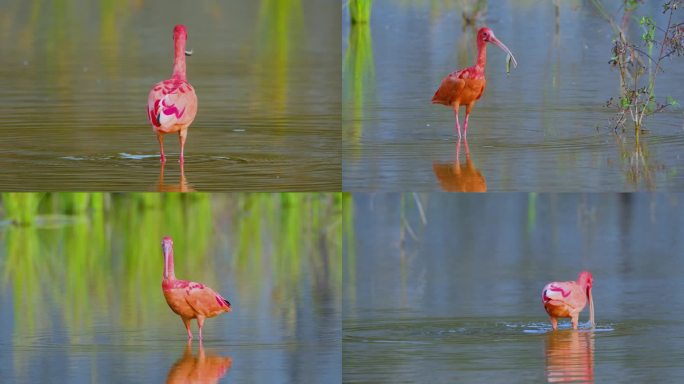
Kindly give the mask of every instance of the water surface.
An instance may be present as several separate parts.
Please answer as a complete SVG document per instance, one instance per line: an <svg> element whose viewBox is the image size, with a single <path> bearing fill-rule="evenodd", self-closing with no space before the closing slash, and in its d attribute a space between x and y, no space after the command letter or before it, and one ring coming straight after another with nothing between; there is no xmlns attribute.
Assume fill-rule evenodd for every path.
<svg viewBox="0 0 684 384"><path fill-rule="evenodd" d="M188 47L195 51L187 60L188 79L195 88L199 99L198 115L189 130L186 146L185 189L210 190L340 190L341 179L340 150L340 99L339 6L320 0L214 2L146 1L52 2L5 0L0 1L2 19L0 57L0 130L4 138L0 144L0 185L3 190L92 190L137 191L181 189L178 136L166 134L165 149L169 156L166 172L172 176L159 183L160 166L157 139L146 117L147 95L153 84L170 77L173 61L172 29L176 23L185 23L189 32Z"/></svg>
<svg viewBox="0 0 684 384"><path fill-rule="evenodd" d="M578 195L528 194L463 195L435 194L419 195L426 224L412 194L353 195L353 232L346 234L343 310L343 376L345 382L620 382L677 382L684 379L682 321L679 310L684 302L683 265L682 261L684 202L683 195ZM553 333L541 302L541 288L550 281L574 280L582 268L593 272L597 329L588 329L588 309L580 315L580 331L570 330L569 318L560 322L560 330Z"/></svg>
<svg viewBox="0 0 684 384"><path fill-rule="evenodd" d="M463 150L457 155L453 111L441 105L429 103L444 76L451 72L474 64L476 28L463 25L462 6L476 1L458 2L374 0L371 24L352 27L343 22L343 188L350 191L598 191L681 190L684 186L681 152L684 142L684 116L680 108L667 111L646 120L647 131L638 145L629 131L624 137L614 135L608 123L614 113L603 106L609 98L618 95L618 73L609 66L613 36L610 27L587 1L560 1L559 19L552 1L489 1L486 12L479 18L515 53L519 66L506 76L503 51L492 45L487 50L487 88L472 112L468 132L470 159ZM668 94L681 100L684 96L680 87L684 74L681 58L663 61L667 71L659 75L656 92L663 100ZM650 15L662 26L667 21L657 1L641 5L637 16ZM607 8L614 13L623 1L607 1ZM631 31L637 38L642 33L636 24ZM469 162L470 173L460 171ZM476 183L467 175L478 175Z"/></svg>
<svg viewBox="0 0 684 384"><path fill-rule="evenodd" d="M336 382L341 377L340 320L341 245L339 239L339 204L333 196L215 195L145 194L141 195L105 195L103 209L92 208L91 213L49 213L64 211L72 199L59 194L43 197L41 214L34 225L22 227L6 224L4 213L0 230L0 374L3 382L22 383L51 382L86 383L150 383L201 382L271 382L275 383ZM191 327L196 339L188 347L186 332L180 318L168 308L161 291L163 261L159 243L165 234L174 238L176 277L208 284L231 302L234 311L206 320L203 331L204 342L199 344L196 321Z"/></svg>

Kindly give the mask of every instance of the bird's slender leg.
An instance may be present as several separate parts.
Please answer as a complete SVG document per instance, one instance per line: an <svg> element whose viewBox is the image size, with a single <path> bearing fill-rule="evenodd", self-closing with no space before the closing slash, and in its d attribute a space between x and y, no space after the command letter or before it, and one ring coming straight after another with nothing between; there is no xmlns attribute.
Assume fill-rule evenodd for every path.
<svg viewBox="0 0 684 384"><path fill-rule="evenodd" d="M189 341L192 340L191 323L190 319L182 318L182 320L186 328L188 335L188 339Z"/></svg>
<svg viewBox="0 0 684 384"><path fill-rule="evenodd" d="M577 315L572 316L572 324L573 330L577 330L578 328L579 318L579 314L575 314Z"/></svg>
<svg viewBox="0 0 684 384"><path fill-rule="evenodd" d="M466 110L464 128L464 137L467 138L467 132L469 117L473 104L470 104L466 106Z"/></svg>
<svg viewBox="0 0 684 384"><path fill-rule="evenodd" d="M459 121L458 110L459 106L457 105L454 106L455 124L455 129L458 135L458 138L461 139L461 129Z"/></svg>
<svg viewBox="0 0 684 384"><path fill-rule="evenodd" d="M187 128L179 130L179 139L181 150L179 162L182 164L184 163L184 146L186 141L187 133Z"/></svg>
<svg viewBox="0 0 684 384"><path fill-rule="evenodd" d="M197 318L197 320L199 328L199 338L200 342L203 338L202 335L202 329L205 318L204 316L198 315Z"/></svg>
<svg viewBox="0 0 684 384"><path fill-rule="evenodd" d="M552 327L553 330L557 330L557 319L554 317L550 317L550 320Z"/></svg>
<svg viewBox="0 0 684 384"><path fill-rule="evenodd" d="M161 163L165 163L166 162L166 158L164 153L163 144L163 134L159 132L157 132L157 136L160 148L160 159Z"/></svg>
<svg viewBox="0 0 684 384"><path fill-rule="evenodd" d="M467 138L467 132L469 117L469 113L467 113L465 117L464 128L464 138Z"/></svg>

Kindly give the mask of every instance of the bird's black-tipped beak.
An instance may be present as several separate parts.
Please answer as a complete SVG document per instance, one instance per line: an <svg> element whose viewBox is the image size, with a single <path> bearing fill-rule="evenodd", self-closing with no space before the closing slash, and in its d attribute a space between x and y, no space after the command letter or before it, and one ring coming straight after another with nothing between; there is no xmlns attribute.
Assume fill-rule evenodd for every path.
<svg viewBox="0 0 684 384"><path fill-rule="evenodd" d="M193 50L185 50L185 52L184 52L186 56L191 56L193 54Z"/></svg>

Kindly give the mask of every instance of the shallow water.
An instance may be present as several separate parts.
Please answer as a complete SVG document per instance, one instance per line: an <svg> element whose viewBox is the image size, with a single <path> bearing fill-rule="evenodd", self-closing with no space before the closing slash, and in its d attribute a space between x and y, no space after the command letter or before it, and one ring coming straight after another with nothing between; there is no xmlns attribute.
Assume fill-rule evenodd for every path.
<svg viewBox="0 0 684 384"><path fill-rule="evenodd" d="M664 112L645 121L648 131L637 146L630 131L622 138L613 134L608 125L613 113L603 105L618 92L618 74L608 65L612 44L611 30L589 2L561 1L559 22L556 26L554 1L490 1L483 20L514 53L520 66L506 76L503 51L489 44L487 59L487 89L472 111L468 132L470 165L462 148L457 158L453 114L450 108L429 103L443 77L457 69L473 65L475 58L475 29L463 28L460 2L442 2L377 0L374 4L371 26L350 27L343 23L343 189L353 191L597 191L680 190L684 187L681 152L684 141L684 116L680 108ZM664 61L667 68L657 82L657 93L663 98L668 95L684 100L680 85L684 70L679 59ZM660 24L665 23L658 3L640 6L640 14L653 15ZM617 7L622 1L609 2Z"/></svg>
<svg viewBox="0 0 684 384"><path fill-rule="evenodd" d="M684 301L682 250L683 235L684 195L577 195L529 194L462 195L434 194L419 195L426 221L424 225L412 194L354 195L354 231L346 243L343 306L343 373L345 382L560 382L569 378L582 382L679 382L684 376L680 362L684 355L684 340L678 336L684 323L678 311ZM568 319L561 321L559 331L553 332L540 300L542 286L551 281L573 280L583 268L593 272L596 330L589 329L587 308L580 316L580 330L572 331Z"/></svg>
<svg viewBox="0 0 684 384"><path fill-rule="evenodd" d="M193 195L181 201L176 194L145 196L145 203L129 195L111 197L111 207L102 215L42 216L35 226L19 227L3 223L0 230L0 376L3 382L22 383L51 382L88 383L95 382L158 383L207 382L336 382L341 377L340 324L340 248L335 226L339 219L332 214L326 197L309 197L311 205L293 200L281 205L278 196ZM159 245L162 235L173 235L176 277L201 282L215 289L230 301L234 311L206 320L203 331L204 341L200 346L196 321L191 324L195 339L187 351L186 333L180 318L168 308L161 291L163 262ZM280 227L285 223L297 223L301 214L317 222L300 224L294 232Z"/></svg>
<svg viewBox="0 0 684 384"><path fill-rule="evenodd" d="M0 148L0 184L3 190L159 190L157 176L160 170L157 139L146 118L147 95L153 84L170 76L173 62L172 30L175 23L183 22L189 30L188 46L195 53L187 59L188 79L198 92L199 113L188 131L185 173L190 188L201 190L339 190L341 185L340 142L340 99L339 6L318 0L221 2L105 1L99 5L85 1L49 3L10 0L0 2L2 18L0 57L0 130L4 136ZM167 134L164 145L169 157L166 170L179 173L178 161L179 146L177 136ZM172 185L182 183L172 174Z"/></svg>

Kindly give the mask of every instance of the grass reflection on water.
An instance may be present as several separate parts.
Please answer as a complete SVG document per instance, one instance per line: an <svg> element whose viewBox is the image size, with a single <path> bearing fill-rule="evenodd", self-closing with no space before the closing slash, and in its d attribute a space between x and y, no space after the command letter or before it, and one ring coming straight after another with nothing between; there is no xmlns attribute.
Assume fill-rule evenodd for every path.
<svg viewBox="0 0 684 384"><path fill-rule="evenodd" d="M297 327L299 311L309 291L315 306L338 302L341 279L341 194L166 194L144 193L132 194L72 193L24 194L7 193L2 195L0 218L4 224L0 229L0 295L10 295L14 320L12 334L14 345L37 343L37 335L54 335L64 331L71 342L90 342L102 331L102 326L133 331L146 328L154 334L154 323L168 311L160 291L162 263L159 241L164 234L173 236L177 253L176 268L180 277L196 279L218 289L228 283L235 291L226 293L233 297L242 297L245 306L258 306L265 293L275 307L271 310L289 334ZM22 225L10 224L10 220L23 221Z"/></svg>

